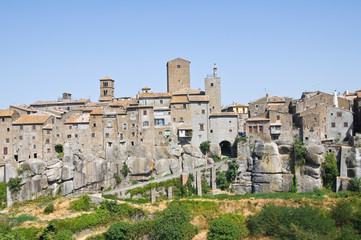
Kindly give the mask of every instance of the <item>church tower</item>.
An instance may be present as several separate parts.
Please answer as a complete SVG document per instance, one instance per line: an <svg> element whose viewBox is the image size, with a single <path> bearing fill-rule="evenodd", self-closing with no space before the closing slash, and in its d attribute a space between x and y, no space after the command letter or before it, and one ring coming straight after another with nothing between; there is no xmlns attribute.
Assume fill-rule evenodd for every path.
<svg viewBox="0 0 361 240"><path fill-rule="evenodd" d="M178 58L167 62L167 92L172 93L185 88L190 88L190 61L185 60L180 58Z"/></svg>
<svg viewBox="0 0 361 240"><path fill-rule="evenodd" d="M114 80L108 77L106 77L101 79L100 80L100 95L99 102L109 102L113 101L114 97Z"/></svg>
<svg viewBox="0 0 361 240"><path fill-rule="evenodd" d="M217 76L217 68L216 64L214 64L213 71L213 75L208 75L205 79L205 94L209 96L209 101L210 113L219 112L221 112L221 78Z"/></svg>

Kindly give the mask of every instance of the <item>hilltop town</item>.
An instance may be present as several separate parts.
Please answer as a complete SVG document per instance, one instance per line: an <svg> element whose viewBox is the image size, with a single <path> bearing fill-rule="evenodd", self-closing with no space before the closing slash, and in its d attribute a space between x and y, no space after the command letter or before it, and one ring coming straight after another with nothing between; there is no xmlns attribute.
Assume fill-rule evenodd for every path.
<svg viewBox="0 0 361 240"><path fill-rule="evenodd" d="M213 74L204 78L204 90L190 88L190 61L179 58L167 62L167 92L152 92L150 86L144 86L136 96L117 98L115 94L115 80L108 77L100 79L100 94L98 102L92 102L88 99L73 100L71 93L63 93L62 98L51 101L39 101L26 106L11 106L7 109L0 110L0 182L7 182L11 179L21 179L20 188L15 192L8 191L8 206L15 201L23 201L46 195L55 195L59 193L64 196L75 193L120 189L139 183L172 175L195 171L199 168L206 167L205 172L209 175L215 175L214 170L206 168L223 159L236 159L239 167L237 177L230 186L237 194L289 191L292 185L298 185L298 191L312 191L315 187L322 188L321 166L327 153L334 153L339 167L339 175L336 190L347 189L349 179L361 176L360 152L361 116L361 90L343 93L303 92L300 99L266 95L262 98L250 101L248 105L236 103L224 107L221 102L221 78L217 74L217 66L213 65ZM292 153L293 145L297 139L302 140L308 151L303 167L295 170L292 166ZM207 180L208 184L212 185L213 178ZM216 169L221 171L223 166ZM205 149L199 148L203 144Z"/></svg>

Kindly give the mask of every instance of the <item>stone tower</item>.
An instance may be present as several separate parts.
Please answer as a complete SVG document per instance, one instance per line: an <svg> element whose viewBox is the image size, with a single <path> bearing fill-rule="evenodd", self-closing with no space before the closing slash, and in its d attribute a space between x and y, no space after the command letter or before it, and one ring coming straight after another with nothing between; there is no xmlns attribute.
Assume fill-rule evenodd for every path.
<svg viewBox="0 0 361 240"><path fill-rule="evenodd" d="M114 80L108 77L106 77L101 79L100 80L100 95L99 102L109 102L113 101L114 97Z"/></svg>
<svg viewBox="0 0 361 240"><path fill-rule="evenodd" d="M221 112L221 78L217 76L217 68L216 64L214 64L213 71L213 77L212 75L208 75L205 79L205 94L209 96L209 101L210 113L219 112Z"/></svg>
<svg viewBox="0 0 361 240"><path fill-rule="evenodd" d="M180 58L178 58L167 62L167 92L172 93L185 88L190 88L190 61L185 60Z"/></svg>

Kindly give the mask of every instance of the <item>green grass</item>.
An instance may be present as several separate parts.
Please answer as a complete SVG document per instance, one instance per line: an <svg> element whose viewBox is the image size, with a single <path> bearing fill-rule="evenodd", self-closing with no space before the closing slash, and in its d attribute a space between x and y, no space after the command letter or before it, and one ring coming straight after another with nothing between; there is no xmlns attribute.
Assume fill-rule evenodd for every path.
<svg viewBox="0 0 361 240"><path fill-rule="evenodd" d="M11 225L15 227L19 226L23 223L27 221L35 221L37 218L31 215L25 214L21 214L23 215L20 215L16 217L10 217L6 219L9 221Z"/></svg>

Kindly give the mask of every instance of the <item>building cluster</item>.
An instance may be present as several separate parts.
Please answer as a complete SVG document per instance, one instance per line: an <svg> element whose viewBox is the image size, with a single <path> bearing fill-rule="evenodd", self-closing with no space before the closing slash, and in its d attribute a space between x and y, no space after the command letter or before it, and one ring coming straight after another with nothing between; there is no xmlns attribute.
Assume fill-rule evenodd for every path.
<svg viewBox="0 0 361 240"><path fill-rule="evenodd" d="M165 146L172 142L180 145L191 144L197 146L206 140L220 145L223 155L232 155L233 145L237 137L258 134L268 135L275 141L291 143L297 135L307 142L341 141L357 132L361 132L361 90L351 93L346 92L342 95L319 92L304 92L299 100L283 97L271 97L267 95L246 105L235 103L231 106L221 107L221 78L217 76L217 66L213 66L213 74L205 78L205 91L190 89L190 62L180 58L167 62L167 92L156 93L147 87L142 88L140 93L132 97L115 98L115 80L107 77L100 79L100 97L98 102L92 102L88 99L73 100L70 93L64 93L62 98L55 101L39 101L27 106L11 106L5 110L0 110L0 158L3 162L24 161L32 158L49 159L56 157L55 145L68 143L76 146L86 154L92 154L106 159L117 148L124 150L141 146L151 158L156 146Z"/></svg>

